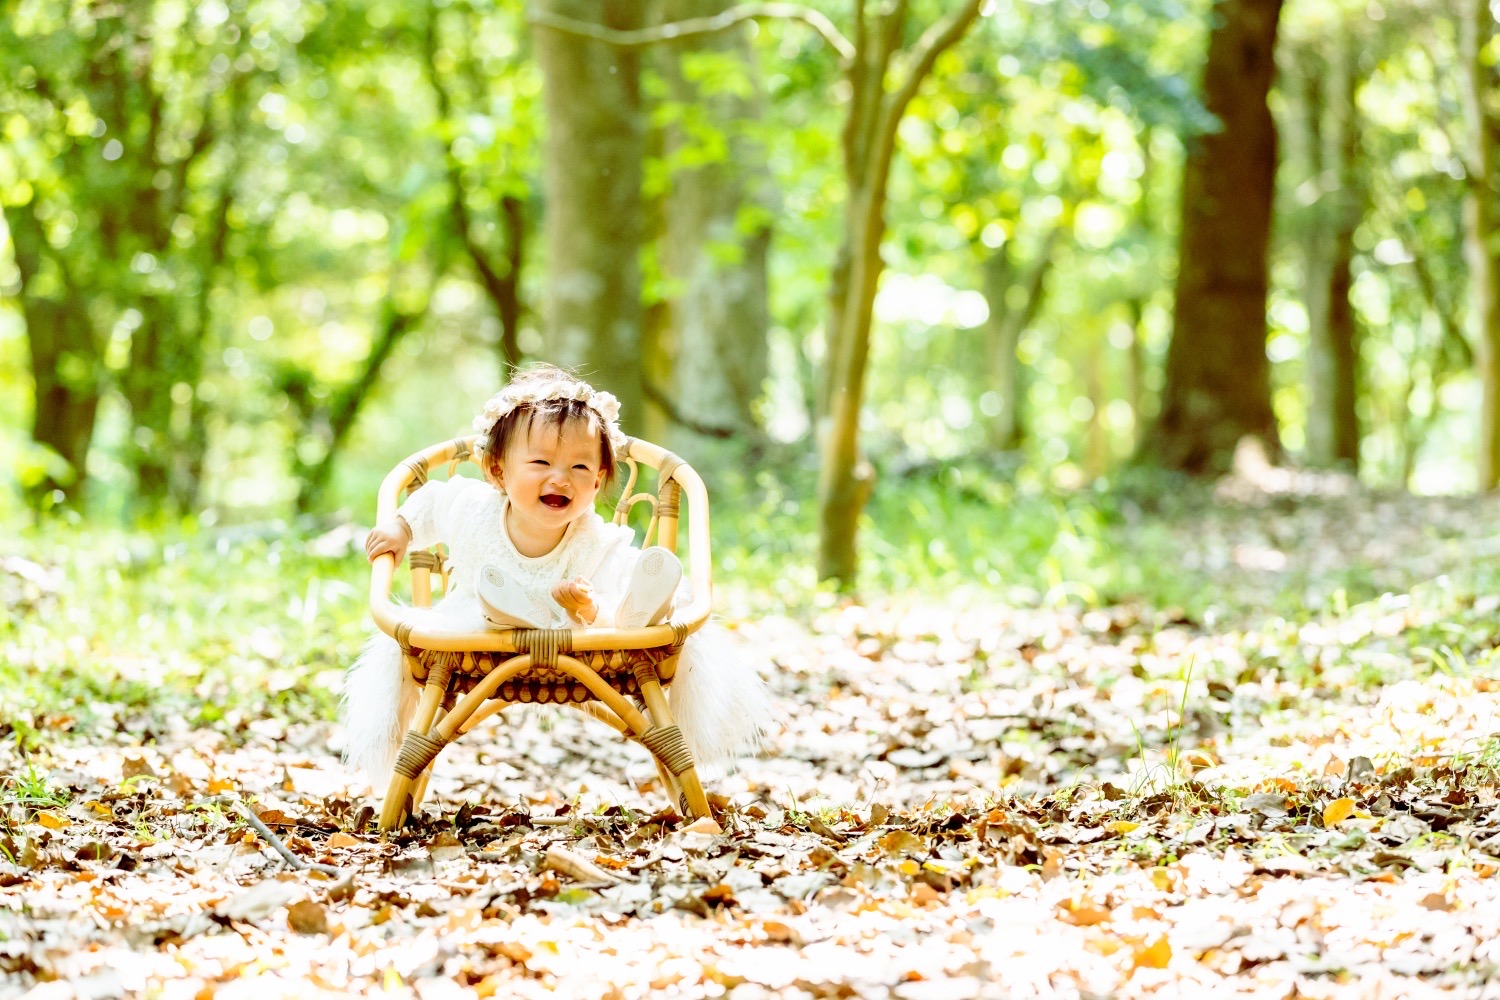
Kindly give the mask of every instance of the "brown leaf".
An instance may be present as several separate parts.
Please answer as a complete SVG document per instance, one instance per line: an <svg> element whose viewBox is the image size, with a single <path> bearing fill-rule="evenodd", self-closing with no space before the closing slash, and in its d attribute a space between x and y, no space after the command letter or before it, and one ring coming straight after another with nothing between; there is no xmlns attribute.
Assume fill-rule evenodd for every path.
<svg viewBox="0 0 1500 1000"><path fill-rule="evenodd" d="M353 848L362 845L362 840L344 832L338 831L331 835L327 843L328 848L333 849Z"/></svg>
<svg viewBox="0 0 1500 1000"><path fill-rule="evenodd" d="M761 925L769 940L789 943L798 948L803 947L804 939L794 926L778 920L766 919Z"/></svg>
<svg viewBox="0 0 1500 1000"><path fill-rule="evenodd" d="M919 881L912 885L910 896L911 903L916 906L924 906L941 899L942 895L928 883Z"/></svg>
<svg viewBox="0 0 1500 1000"><path fill-rule="evenodd" d="M325 909L322 904L310 899L306 899L287 906L287 921L292 930L301 934L326 934L329 928Z"/></svg>
<svg viewBox="0 0 1500 1000"><path fill-rule="evenodd" d="M713 905L731 905L734 901L734 895L732 887L725 883L719 883L704 892L701 897L706 904Z"/></svg>
<svg viewBox="0 0 1500 1000"><path fill-rule="evenodd" d="M109 860L114 854L113 850L108 844L98 841L89 841L78 847L74 855L77 860L101 862Z"/></svg>
<svg viewBox="0 0 1500 1000"><path fill-rule="evenodd" d="M468 853L459 838L449 831L442 831L433 837L428 845L431 856L434 861L447 861L465 857Z"/></svg>
<svg viewBox="0 0 1500 1000"><path fill-rule="evenodd" d="M1058 914L1063 921L1079 926L1093 926L1107 922L1113 917L1109 910L1087 899L1072 899L1058 905Z"/></svg>
<svg viewBox="0 0 1500 1000"><path fill-rule="evenodd" d="M122 778L127 781L133 778L142 777L157 777L156 773L146 758L142 757L125 757L122 766Z"/></svg>

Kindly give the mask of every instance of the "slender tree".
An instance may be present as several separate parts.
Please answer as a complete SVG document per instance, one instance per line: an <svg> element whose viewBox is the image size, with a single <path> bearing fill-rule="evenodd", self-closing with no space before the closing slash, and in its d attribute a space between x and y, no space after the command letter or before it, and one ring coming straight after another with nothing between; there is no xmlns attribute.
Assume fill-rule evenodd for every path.
<svg viewBox="0 0 1500 1000"><path fill-rule="evenodd" d="M443 38L441 9L430 9L422 38L423 66L435 99L450 199L450 216L454 237L471 265L501 324L500 361L506 374L521 364L520 327L525 308L521 293L521 276L527 253L526 194L531 183L513 161L520 158L513 149L502 148L495 162L466 166L459 151L464 131L461 121L481 114L490 82L467 45L477 26L473 10L464 7L454 11L453 24ZM466 72L457 75L468 78L479 100L466 104L440 63L439 52L443 42L461 51L450 61L459 61ZM471 201L493 205L492 218L477 217ZM486 222L502 236L499 248L483 237ZM517 72L515 56L500 68L508 83ZM510 102L516 117L526 120L526 112ZM511 130L529 131L511 121Z"/></svg>
<svg viewBox="0 0 1500 1000"><path fill-rule="evenodd" d="M1220 0L1215 5L1202 86L1205 108L1220 120L1219 131L1191 138L1183 180L1182 215L1172 337L1167 358L1161 412L1142 450L1143 457L1165 466L1197 474L1227 469L1238 441L1247 434L1262 439L1274 453L1280 445L1271 404L1266 339L1267 262L1278 140L1266 99L1274 76L1274 50L1283 0Z"/></svg>
<svg viewBox="0 0 1500 1000"><path fill-rule="evenodd" d="M959 41L977 18L984 0L965 0L926 30L910 50L904 49L909 15L907 3L899 2L881 7L855 0L853 52L846 71L851 98L842 134L842 148L847 197L842 240L830 286L826 390L827 428L822 438L818 495L819 544L818 576L851 587L857 574L857 522L873 488L873 470L860 456L859 425L870 345L874 300L884 262L879 251L884 232L888 181L901 118L940 55ZM905 72L894 71L895 58L903 53L907 56Z"/></svg>
<svg viewBox="0 0 1500 1000"><path fill-rule="evenodd" d="M1355 232L1364 214L1365 197L1360 189L1358 166L1359 130L1357 97L1361 80L1356 20L1361 17L1330 4L1303 37L1283 47L1288 57L1281 62L1291 110L1287 119L1294 142L1299 192L1309 204L1297 215L1304 262L1304 298L1309 324L1307 363L1308 398L1306 460L1315 466L1358 469L1360 432L1357 410L1359 350L1356 317L1350 298Z"/></svg>
<svg viewBox="0 0 1500 1000"><path fill-rule="evenodd" d="M986 381L999 396L999 410L986 423L987 443L996 451L1017 451L1026 439L1026 416L1024 402L1028 385L1026 371L1017 354L1021 336L1039 313L1043 300L1046 277L1051 268L1061 229L1055 226L1047 230L1025 267L1019 267L1013 258L1015 240L1010 240L984 258L981 265L982 289L989 311L984 326Z"/></svg>

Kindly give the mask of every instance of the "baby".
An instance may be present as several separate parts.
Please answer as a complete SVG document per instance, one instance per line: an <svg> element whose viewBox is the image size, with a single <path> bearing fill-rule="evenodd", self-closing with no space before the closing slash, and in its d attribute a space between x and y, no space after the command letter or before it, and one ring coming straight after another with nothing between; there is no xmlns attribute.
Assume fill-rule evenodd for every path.
<svg viewBox="0 0 1500 1000"><path fill-rule="evenodd" d="M661 622L670 611L683 571L674 553L659 547L637 550L630 527L607 522L594 510L594 500L615 474L617 453L626 440L618 428L618 401L559 368L539 364L523 370L487 403L474 423L483 480L461 477L430 481L411 494L393 518L370 531L365 550L371 561L387 553L401 560L410 547L447 546L451 584L440 603L421 614L448 628L640 627ZM688 637L669 693L672 715L700 766L721 764L762 743L775 717L768 691L753 669L740 662L726 632L710 623ZM412 715L419 688L405 668L399 646L387 635L377 632L350 671L345 683L346 760L363 768L378 789L388 780L400 739Z"/></svg>

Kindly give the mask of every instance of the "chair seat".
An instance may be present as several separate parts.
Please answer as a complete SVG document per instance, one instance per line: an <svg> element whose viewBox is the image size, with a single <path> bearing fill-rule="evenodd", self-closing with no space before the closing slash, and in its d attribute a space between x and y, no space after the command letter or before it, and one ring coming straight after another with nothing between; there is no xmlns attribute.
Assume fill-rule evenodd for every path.
<svg viewBox="0 0 1500 1000"><path fill-rule="evenodd" d="M568 654L595 672L612 687L624 695L637 696L641 693L636 671L642 664L652 667L661 683L668 684L674 676L680 644L636 650L577 651ZM533 664L526 672L501 684L494 697L509 703L567 704L591 701L595 698L581 682L557 669ZM431 670L440 663L449 663L451 673L448 689L450 694L463 694L503 663L523 654L518 652L475 651L461 654L431 650L412 650L416 661L410 672L418 682L425 681Z"/></svg>

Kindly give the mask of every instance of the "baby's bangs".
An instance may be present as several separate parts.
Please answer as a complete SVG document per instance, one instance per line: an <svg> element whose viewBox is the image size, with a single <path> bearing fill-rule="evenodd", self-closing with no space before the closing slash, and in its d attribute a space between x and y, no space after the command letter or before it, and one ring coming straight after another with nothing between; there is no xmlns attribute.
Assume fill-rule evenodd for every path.
<svg viewBox="0 0 1500 1000"><path fill-rule="evenodd" d="M601 418L586 402L575 400L547 400L514 410L498 421L490 436L489 451L496 461L503 455L513 437L528 434L533 423L540 429L554 428L560 439L565 428L576 423L584 425L587 431L598 435L601 446L601 469L607 482L614 480L617 464L617 460L612 443Z"/></svg>

